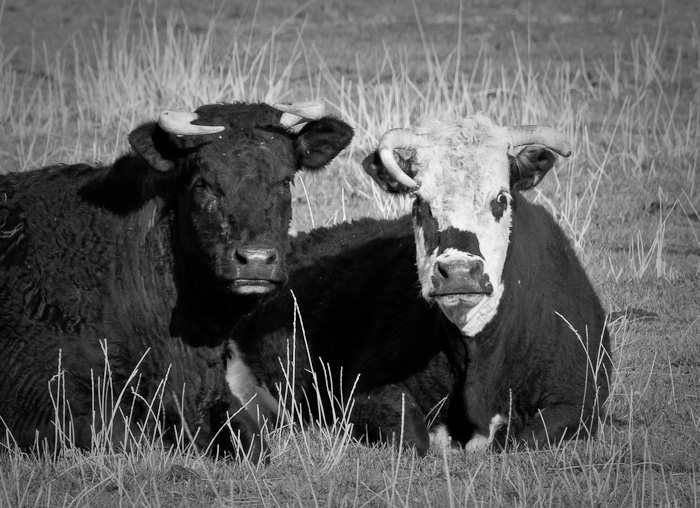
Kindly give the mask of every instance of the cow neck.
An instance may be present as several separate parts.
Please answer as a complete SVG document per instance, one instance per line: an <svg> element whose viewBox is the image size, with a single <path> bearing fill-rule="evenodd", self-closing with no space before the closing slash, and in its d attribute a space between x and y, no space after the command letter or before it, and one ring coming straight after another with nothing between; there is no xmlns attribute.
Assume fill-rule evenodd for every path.
<svg viewBox="0 0 700 508"><path fill-rule="evenodd" d="M161 235L166 236L172 247L177 298L171 321L171 334L183 337L185 341L194 345L213 345L221 343L228 338L234 326L241 317L251 312L258 304L258 298L233 295L219 285L212 275L196 269L196 260L187 259L183 253L182 242L179 237L175 211L171 207L161 230Z"/></svg>
<svg viewBox="0 0 700 508"><path fill-rule="evenodd" d="M196 346L218 346L230 337L233 327L244 314L241 310L249 308L246 301L239 305L232 305L227 308L221 305L209 306L193 297L180 296L172 315L171 324L171 333L176 336L180 336L188 344Z"/></svg>

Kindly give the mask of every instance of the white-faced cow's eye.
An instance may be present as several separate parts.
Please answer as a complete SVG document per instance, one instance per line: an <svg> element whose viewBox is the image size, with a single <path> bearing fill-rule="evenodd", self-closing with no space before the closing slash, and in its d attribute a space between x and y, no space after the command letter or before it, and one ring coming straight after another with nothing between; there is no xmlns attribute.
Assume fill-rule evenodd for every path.
<svg viewBox="0 0 700 508"><path fill-rule="evenodd" d="M491 202L491 210L494 217L497 221L499 221L507 209L509 205L510 198L509 194L505 191L501 191Z"/></svg>

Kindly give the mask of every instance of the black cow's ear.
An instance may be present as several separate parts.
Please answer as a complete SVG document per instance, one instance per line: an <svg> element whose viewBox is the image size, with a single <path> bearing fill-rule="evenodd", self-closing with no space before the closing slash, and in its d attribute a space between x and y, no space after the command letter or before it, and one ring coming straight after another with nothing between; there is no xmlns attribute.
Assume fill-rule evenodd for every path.
<svg viewBox="0 0 700 508"><path fill-rule="evenodd" d="M375 180L375 181L385 192L397 194L404 194L410 192L411 189L399 182L388 173L377 151L370 154L363 160L361 164L365 172ZM415 177L415 173L412 169L415 153L409 150L401 149L396 149L394 152L394 158L401 169L412 178Z"/></svg>
<svg viewBox="0 0 700 508"><path fill-rule="evenodd" d="M295 140L295 150L298 166L313 170L322 168L340 153L344 148L348 146L353 136L353 129L343 121L332 117L324 117L319 120L308 122L300 131Z"/></svg>
<svg viewBox="0 0 700 508"><path fill-rule="evenodd" d="M130 133L128 137L131 148L147 161L150 166L160 172L167 172L173 170L176 166L176 162L179 152L178 148L173 142L170 135L166 132L155 122L148 122L138 127Z"/></svg>
<svg viewBox="0 0 700 508"><path fill-rule="evenodd" d="M528 145L515 156L509 156L510 184L511 190L524 191L533 188L541 181L549 170L553 167L558 157L553 152L540 145Z"/></svg>

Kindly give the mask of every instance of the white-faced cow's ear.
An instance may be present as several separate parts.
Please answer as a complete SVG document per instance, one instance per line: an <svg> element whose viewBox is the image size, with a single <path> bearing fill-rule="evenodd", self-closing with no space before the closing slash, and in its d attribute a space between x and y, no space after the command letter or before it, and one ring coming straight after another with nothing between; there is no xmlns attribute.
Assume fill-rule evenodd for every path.
<svg viewBox="0 0 700 508"><path fill-rule="evenodd" d="M378 150L370 154L363 160L361 164L364 170L385 192L397 194L403 194L408 193L412 190L398 181L389 174L382 162ZM406 150L395 150L394 153L395 160L401 169L412 177L416 175L411 170L413 154Z"/></svg>
<svg viewBox="0 0 700 508"><path fill-rule="evenodd" d="M172 141L169 134L162 129L156 122L149 122L139 126L128 135L129 144L134 151L139 155L144 158L151 167L160 172L167 172L173 170L176 166L176 160L178 156L178 148Z"/></svg>
<svg viewBox="0 0 700 508"><path fill-rule="evenodd" d="M526 145L520 152L513 156L509 155L510 186L512 190L523 191L533 188L543 179L546 174L555 164L557 157L554 153L543 146L539 145Z"/></svg>
<svg viewBox="0 0 700 508"><path fill-rule="evenodd" d="M298 166L311 170L320 169L336 157L351 142L353 135L353 130L347 123L332 117L324 117L318 120L307 122L295 138L295 150Z"/></svg>

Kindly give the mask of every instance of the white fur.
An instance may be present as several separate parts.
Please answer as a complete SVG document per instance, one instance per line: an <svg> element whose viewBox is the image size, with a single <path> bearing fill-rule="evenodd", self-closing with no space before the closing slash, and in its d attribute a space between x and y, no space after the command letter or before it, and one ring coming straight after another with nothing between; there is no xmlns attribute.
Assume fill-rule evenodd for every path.
<svg viewBox="0 0 700 508"><path fill-rule="evenodd" d="M507 424L507 419L497 413L491 420L489 427L489 435L487 436L480 434L475 434L465 446L465 450L471 452L483 450L485 449L494 441L496 432L504 425Z"/></svg>
<svg viewBox="0 0 700 508"><path fill-rule="evenodd" d="M267 388L258 384L257 380L244 360L234 340L228 340L228 350L230 358L227 362L226 367L226 380L233 395L237 397L241 403L245 405L245 409L250 413L257 418L261 415L271 419L276 418L278 411L278 401L270 392Z"/></svg>
<svg viewBox="0 0 700 508"><path fill-rule="evenodd" d="M447 448L448 450L451 446L451 437L449 434L445 425L439 425L431 429L429 436L430 438L430 447L435 448L441 450Z"/></svg>
<svg viewBox="0 0 700 508"><path fill-rule="evenodd" d="M509 172L507 154L510 138L507 129L495 125L485 116L477 116L448 124L432 119L415 131L427 141L416 147L417 182L421 184L417 194L428 203L441 231L450 227L475 234L483 257L484 269L493 287L493 293L476 305L452 303L441 306L445 315L467 335L476 335L494 317L503 291L502 276L510 235L511 213L509 207L498 221L493 216L490 202L503 192L509 196ZM415 227L418 272L424 298L431 300L433 265L447 256L455 256L458 254L445 252L438 256L436 251L426 252L421 228Z"/></svg>
<svg viewBox="0 0 700 508"><path fill-rule="evenodd" d="M429 301L431 301L430 292L432 288L432 281L433 267L436 261L437 255L437 248L433 250L430 254L427 253L424 238L423 229L414 224L414 231L416 247L416 256L417 270L423 298Z"/></svg>

